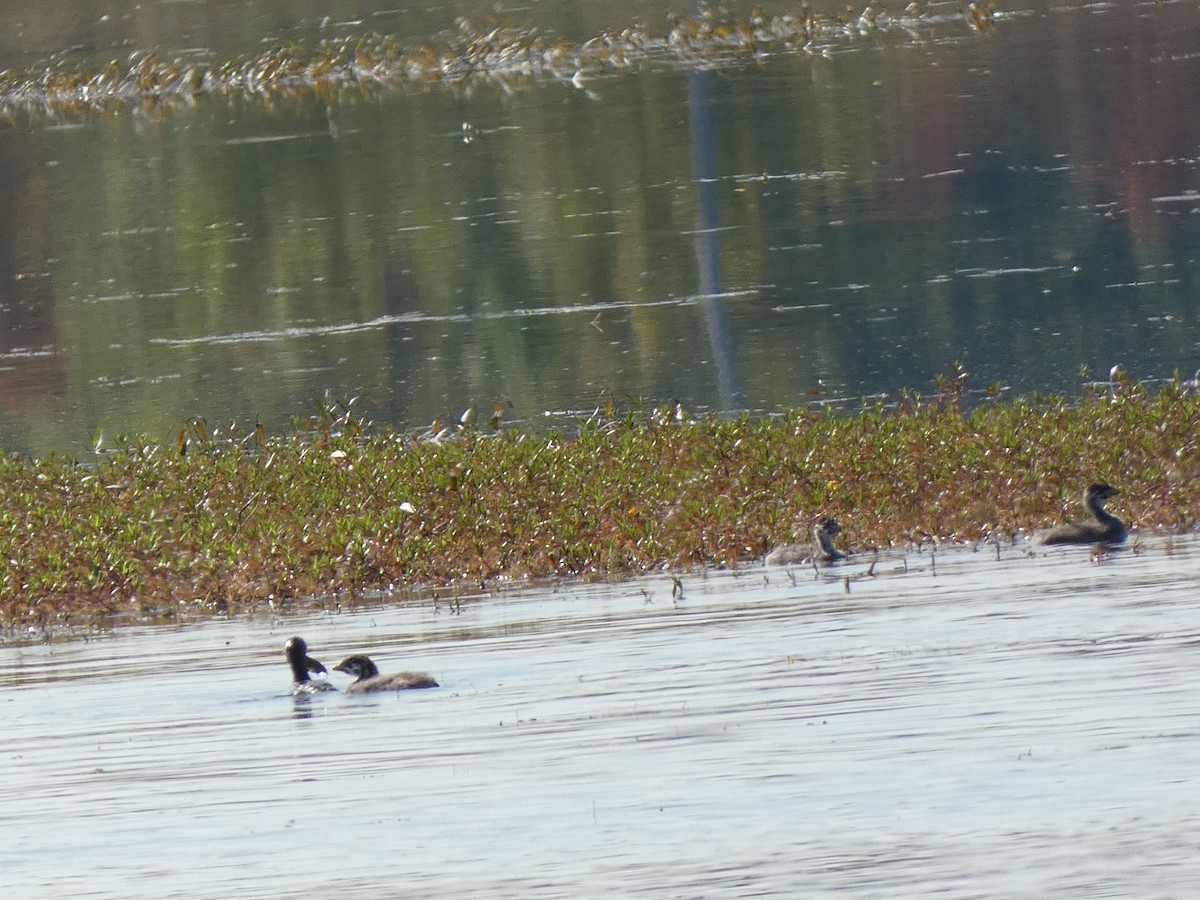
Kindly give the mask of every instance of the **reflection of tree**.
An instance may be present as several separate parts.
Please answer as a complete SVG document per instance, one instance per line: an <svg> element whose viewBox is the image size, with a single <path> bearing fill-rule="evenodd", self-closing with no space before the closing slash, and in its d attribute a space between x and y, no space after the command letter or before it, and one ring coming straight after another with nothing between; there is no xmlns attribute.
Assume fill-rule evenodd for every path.
<svg viewBox="0 0 1200 900"><path fill-rule="evenodd" d="M720 225L719 200L716 184L719 176L714 156L714 141L710 74L693 71L688 77L689 136L696 197L696 252L699 281L698 287L713 364L717 372L719 406L724 409L739 409L742 404L728 319L723 299L717 295L721 292L721 246L718 230Z"/></svg>

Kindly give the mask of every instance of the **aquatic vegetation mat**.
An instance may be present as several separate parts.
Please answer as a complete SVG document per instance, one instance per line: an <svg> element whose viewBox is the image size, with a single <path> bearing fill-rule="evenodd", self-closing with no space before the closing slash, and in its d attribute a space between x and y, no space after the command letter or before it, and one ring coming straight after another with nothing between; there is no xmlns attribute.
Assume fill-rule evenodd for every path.
<svg viewBox="0 0 1200 900"><path fill-rule="evenodd" d="M188 422L171 445L132 440L85 463L60 457L32 460L13 455L0 458L0 616L8 635L124 620L169 621L193 616L355 604L365 592L419 585L481 586L499 579L557 576L612 576L703 566L736 566L756 560L775 544L804 538L817 517L834 514L843 524L842 544L852 549L949 541L1006 541L1031 529L1081 515L1076 502L1083 485L1100 478L1120 488L1112 509L1137 528L1193 529L1200 516L1200 393L1174 381L1156 391L1128 383L1069 402L1059 396L993 401L964 412L961 375L946 378L934 399L907 396L895 407L876 406L852 416L801 408L778 418L692 418L679 405L638 413L599 410L571 435L530 436L505 427L499 409L488 424L436 424L424 434L405 434L363 421L352 403L332 404L285 436L269 438L260 427L212 432L199 419Z"/></svg>
<svg viewBox="0 0 1200 900"><path fill-rule="evenodd" d="M139 104L148 111L213 98L271 101L313 94L332 101L342 96L368 94L412 84L462 87L483 82L503 83L507 87L528 79L559 81L579 87L589 78L610 75L642 65L660 63L708 69L754 59L770 53L811 52L866 35L895 32L926 36L933 30L947 27L980 30L992 27L996 17L994 0L976 0L964 8L956 3L901 4L868 4L858 12L821 15L804 6L790 13L766 14L757 6L747 17L709 8L694 17L675 17L663 30L636 24L610 29L581 42L548 35L531 26L503 24L480 28L460 18L455 29L425 44L405 47L393 36L368 34L326 39L311 45L297 42L275 46L253 57L194 62L142 50L92 69L60 57L23 71L0 71L0 113L42 113L53 116L102 111L116 104Z"/></svg>

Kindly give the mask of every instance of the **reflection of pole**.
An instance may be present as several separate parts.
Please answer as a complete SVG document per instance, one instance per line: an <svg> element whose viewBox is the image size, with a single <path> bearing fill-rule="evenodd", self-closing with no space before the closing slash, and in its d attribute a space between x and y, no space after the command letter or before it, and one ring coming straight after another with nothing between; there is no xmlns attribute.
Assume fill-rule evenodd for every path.
<svg viewBox="0 0 1200 900"><path fill-rule="evenodd" d="M688 75L689 124L693 173L697 191L696 250L699 272L699 290L712 352L718 375L718 385L722 406L727 409L741 408L742 400L737 384L731 340L723 301L717 295L721 289L720 244L718 232L719 214L713 141L712 105L707 73L693 72Z"/></svg>

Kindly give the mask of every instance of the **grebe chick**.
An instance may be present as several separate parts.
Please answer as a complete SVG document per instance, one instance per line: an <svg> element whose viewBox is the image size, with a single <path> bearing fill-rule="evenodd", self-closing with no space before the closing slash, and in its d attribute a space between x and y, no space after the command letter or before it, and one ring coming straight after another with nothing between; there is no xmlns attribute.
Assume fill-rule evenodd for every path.
<svg viewBox="0 0 1200 900"><path fill-rule="evenodd" d="M1082 504L1093 515L1093 520L1060 525L1050 529L1040 536L1039 541L1042 545L1083 544L1121 544L1128 534L1125 524L1117 517L1105 510L1105 502L1120 492L1106 483L1098 482L1089 485L1082 495Z"/></svg>
<svg viewBox="0 0 1200 900"><path fill-rule="evenodd" d="M354 655L343 660L333 669L355 676L356 680L345 688L345 693L363 693L439 687L438 681L425 672L403 671L382 675L372 660L364 655Z"/></svg>
<svg viewBox="0 0 1200 900"><path fill-rule="evenodd" d="M320 662L308 656L306 642L301 637L293 637L286 642L284 652L292 670L293 680L292 695L308 695L337 689L327 681L312 681L308 672L325 673L326 669Z"/></svg>
<svg viewBox="0 0 1200 900"><path fill-rule="evenodd" d="M789 565L812 561L823 563L829 563L846 558L846 554L838 550L833 544L833 537L840 534L840 524L835 517L827 517L822 519L812 527L812 543L794 543L782 545L773 549L765 558L765 565Z"/></svg>

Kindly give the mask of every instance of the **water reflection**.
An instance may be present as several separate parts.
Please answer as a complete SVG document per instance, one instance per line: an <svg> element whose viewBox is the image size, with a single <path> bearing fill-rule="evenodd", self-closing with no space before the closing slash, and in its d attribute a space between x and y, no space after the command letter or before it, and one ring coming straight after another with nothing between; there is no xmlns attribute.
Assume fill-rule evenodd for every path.
<svg viewBox="0 0 1200 900"><path fill-rule="evenodd" d="M311 719L313 715L313 710L314 700L313 695L307 694L298 694L292 696L292 702L293 708L292 719Z"/></svg>
<svg viewBox="0 0 1200 900"><path fill-rule="evenodd" d="M547 411L576 415L613 398L680 399L690 409L776 409L810 400L854 402L860 397L930 386L932 375L962 357L980 386L994 381L1017 391L1075 389L1081 365L1099 373L1122 361L1136 379L1200 368L1192 322L1196 313L1196 123L1173 112L1196 106L1199 28L1191 4L1012 11L988 37L948 28L919 43L891 33L831 46L825 56L773 54L704 74L651 65L628 75L462 92L411 89L377 98L199 105L159 117L135 113L57 126L11 123L0 187L7 209L0 263L0 448L84 452L96 428L169 438L188 416L262 422L274 432L324 394L374 397L373 417L417 428L441 415L505 398L522 427L541 428ZM362 19L396 23L403 16L364 4Z"/></svg>
<svg viewBox="0 0 1200 900"><path fill-rule="evenodd" d="M740 409L744 403L738 386L733 345L723 299L719 295L721 288L720 212L716 188L718 176L715 159L711 89L709 85L710 74L703 72L692 72L687 77L692 169L696 187L696 253L699 284L712 358L717 370L719 404L722 409Z"/></svg>

